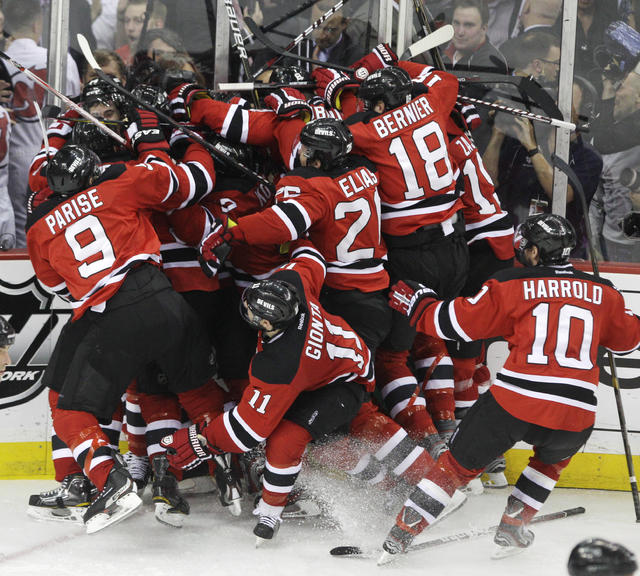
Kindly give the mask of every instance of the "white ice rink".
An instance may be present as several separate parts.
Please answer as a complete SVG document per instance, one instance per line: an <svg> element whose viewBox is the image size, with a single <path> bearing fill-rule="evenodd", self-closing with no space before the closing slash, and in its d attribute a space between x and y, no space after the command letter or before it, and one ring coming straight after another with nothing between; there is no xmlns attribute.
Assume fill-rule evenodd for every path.
<svg viewBox="0 0 640 576"><path fill-rule="evenodd" d="M67 576L177 576L184 574L198 576L319 575L326 576L387 574L433 576L489 575L494 576L542 576L567 574L566 561L573 546L583 538L599 536L622 543L640 556L640 524L636 524L631 493L588 490L556 489L541 513L579 506L587 508L584 515L539 524L533 527L536 537L533 547L519 555L500 560L490 559L493 542L486 536L408 554L390 566L378 567L373 559L333 558L328 553L332 547L344 544L356 544L379 548L396 514L381 511L381 493L370 489L369 494L346 487L341 480L307 475L307 482L321 492L331 510L332 520L286 521L273 543L256 550L252 531L255 521L247 499L241 517L233 517L220 505L216 493L189 497L193 512L182 529L171 528L159 523L154 516L148 487L144 496L145 506L131 518L91 536L86 535L83 526L36 521L26 515L28 495L55 486L53 481L0 481L0 575ZM498 523L510 488L488 491L479 496L471 496L459 511L422 534L418 541L439 537L473 528L482 528Z"/></svg>

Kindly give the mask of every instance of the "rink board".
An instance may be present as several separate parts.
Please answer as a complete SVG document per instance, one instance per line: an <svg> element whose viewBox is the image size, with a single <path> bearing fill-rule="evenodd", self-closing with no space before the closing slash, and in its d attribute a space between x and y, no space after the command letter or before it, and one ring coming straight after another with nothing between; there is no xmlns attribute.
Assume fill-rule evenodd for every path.
<svg viewBox="0 0 640 576"><path fill-rule="evenodd" d="M71 315L65 302L48 294L36 280L26 253L16 252L0 254L0 314L10 319L17 331L16 342L11 351L13 363L3 377L0 387L0 478L40 478L53 476L50 441L51 425L47 397L41 384L42 374L62 327ZM563 474L559 486L627 490L629 485L617 410L606 358L601 355L601 384L598 389L599 405L595 431L582 453L578 454ZM632 451L636 470L640 469L640 351L616 360ZM601 269L602 275L608 278L621 290L629 307L640 314L640 266L605 265ZM519 445L508 454L508 477L511 482L526 465L530 452L525 445ZM488 350L489 365L493 373L500 367L507 353L506 342L498 341L490 344Z"/></svg>

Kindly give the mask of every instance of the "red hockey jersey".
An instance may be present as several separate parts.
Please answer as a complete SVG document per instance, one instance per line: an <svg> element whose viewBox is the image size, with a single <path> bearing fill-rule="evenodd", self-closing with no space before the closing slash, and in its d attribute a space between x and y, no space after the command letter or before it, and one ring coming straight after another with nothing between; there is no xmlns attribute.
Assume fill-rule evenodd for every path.
<svg viewBox="0 0 640 576"><path fill-rule="evenodd" d="M465 234L468 245L483 238L487 241L497 258L501 260L507 260L514 257L513 235L514 231L510 214L502 209L492 181L484 166L480 155L472 140L462 133L454 137L450 136L449 152L452 160L462 173L464 180L464 191L462 196L465 225Z"/></svg>
<svg viewBox="0 0 640 576"><path fill-rule="evenodd" d="M92 187L68 197L53 195L32 210L27 223L27 242L30 258L38 279L49 289L70 301L76 319L88 309L103 311L107 301L119 288L130 268L143 261L160 262L160 243L151 223L150 214L153 210L169 211L196 202L211 191L213 162L206 150L198 145L192 145L189 154L190 164L177 164L165 153L157 151L143 155L138 164L118 164L108 167Z"/></svg>
<svg viewBox="0 0 640 576"><path fill-rule="evenodd" d="M338 381L357 381L370 390L374 381L369 350L362 340L342 318L326 313L318 300L324 277L324 264L318 252L307 245L293 251L292 261L271 277L289 282L295 286L300 297L302 310L296 322L268 341L259 338L258 348L250 367L250 381L238 405L214 420L206 429L207 440L222 450L232 452L245 452L262 442L271 434L300 393L316 389Z"/></svg>
<svg viewBox="0 0 640 576"><path fill-rule="evenodd" d="M499 272L485 284L476 296L468 298L462 297L430 305L418 321L417 329L433 336L451 340L473 341L496 336L503 336L509 344L509 356L489 391L503 408L518 419L552 429L581 431L594 424L597 400L596 388L599 381L598 346L603 346L616 353L629 353L640 346L640 318L625 308L623 297L608 281L576 270L570 265L553 267L513 268Z"/></svg>
<svg viewBox="0 0 640 576"><path fill-rule="evenodd" d="M382 228L384 233L393 236L405 236L426 225L440 223L452 217L462 205L457 194L453 167L449 157L446 128L449 116L457 98L458 84L456 77L445 72L434 73L432 69L424 69L429 73L428 92L417 95L409 103L379 115L374 112L357 113L346 120L354 136L354 153L364 155L375 163L378 169L382 204Z"/></svg>
<svg viewBox="0 0 640 576"><path fill-rule="evenodd" d="M276 193L276 205L260 213L242 218L238 221L248 244L276 243L296 240L308 234L310 240L319 251L327 263L326 286L340 290L359 290L363 292L371 292L388 288L389 278L383 264L387 257L386 250L381 235L380 202L377 189L378 180L375 166L364 157L350 156L343 166L324 171L311 167L299 168L287 174L279 181Z"/></svg>

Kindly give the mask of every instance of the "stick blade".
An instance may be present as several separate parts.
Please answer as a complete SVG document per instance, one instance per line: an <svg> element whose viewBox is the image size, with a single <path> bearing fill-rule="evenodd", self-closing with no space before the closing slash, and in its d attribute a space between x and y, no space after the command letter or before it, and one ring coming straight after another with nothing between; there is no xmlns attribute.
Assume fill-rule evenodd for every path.
<svg viewBox="0 0 640 576"><path fill-rule="evenodd" d="M407 48L411 58L440 46L451 41L454 34L454 28L450 23L441 27L421 40L419 40Z"/></svg>
<svg viewBox="0 0 640 576"><path fill-rule="evenodd" d="M355 546L343 545L345 546L341 546L335 547L330 550L330 555L335 556L358 556L363 555L363 551L361 547Z"/></svg>
<svg viewBox="0 0 640 576"><path fill-rule="evenodd" d="M93 55L90 47L88 42L86 38L83 34L79 33L77 35L77 40L82 53L91 68L95 70L100 70L100 67Z"/></svg>

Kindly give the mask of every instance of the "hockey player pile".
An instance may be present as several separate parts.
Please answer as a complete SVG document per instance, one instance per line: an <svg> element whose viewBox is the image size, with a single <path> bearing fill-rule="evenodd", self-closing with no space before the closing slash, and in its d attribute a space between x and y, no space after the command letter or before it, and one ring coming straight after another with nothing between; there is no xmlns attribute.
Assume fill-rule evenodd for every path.
<svg viewBox="0 0 640 576"><path fill-rule="evenodd" d="M29 512L37 517L85 522L87 533L95 533L132 515L143 504L139 494L150 480L157 520L177 528L188 522L189 504L178 488L179 480L215 477L222 503L235 513L254 500L258 542L272 541L287 510L296 508L296 479L303 467L312 465L340 471L362 486L377 484L404 499L382 545L381 563L409 550L415 537L465 500L458 489L479 484L482 472L491 472L488 482L505 487L503 454L519 440L534 445L534 453L509 496L494 538L497 558L527 549L535 538L529 527L573 455L587 442L595 421L598 346L623 354L640 346L640 321L610 282L574 269L568 258L577 238L569 221L552 213L530 216L515 233L508 213L503 210L472 138L480 119L474 107L458 103L459 80L447 71L399 59L387 45L380 45L352 66L353 74L321 66L309 73L295 66L275 65L265 71L264 82L280 86L259 92L259 108L236 96L214 93L170 70L157 70L129 90L103 72L85 86L80 107L116 134L117 140L72 107L51 122L42 148L30 166L27 245L38 280L73 307L73 319L64 327L45 374L54 426L53 451L58 489L30 497ZM509 344L509 357L489 389L489 372L483 361L483 339L502 336ZM124 458L117 451L124 394L129 451ZM287 85L303 82L303 91Z"/></svg>

